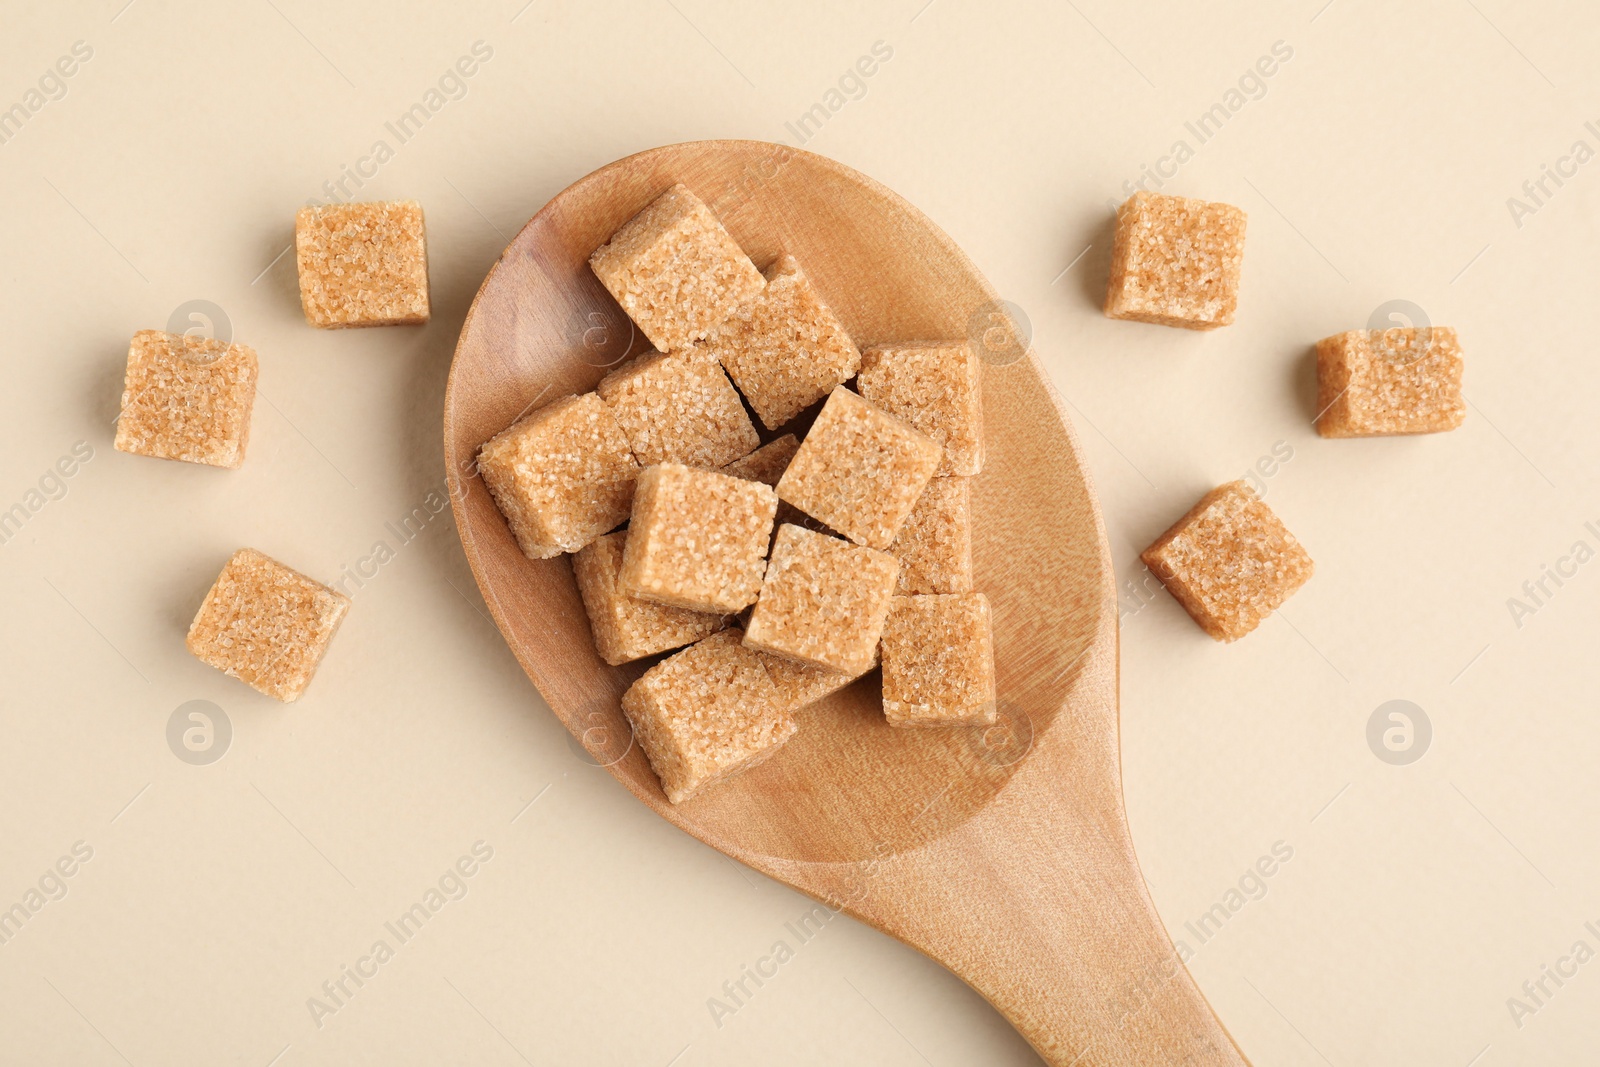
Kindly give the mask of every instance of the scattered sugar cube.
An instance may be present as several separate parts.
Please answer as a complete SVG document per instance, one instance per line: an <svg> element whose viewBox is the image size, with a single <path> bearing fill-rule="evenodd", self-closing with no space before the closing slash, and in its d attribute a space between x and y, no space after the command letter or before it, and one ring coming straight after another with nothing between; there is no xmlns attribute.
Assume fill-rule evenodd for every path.
<svg viewBox="0 0 1600 1067"><path fill-rule="evenodd" d="M519 420L479 448L478 469L523 552L534 560L576 551L628 519L638 468L625 435L607 405L594 393L561 398Z"/></svg>
<svg viewBox="0 0 1600 1067"><path fill-rule="evenodd" d="M780 696L780 706L792 711L807 707L848 686L863 674L842 674L764 653L759 653Z"/></svg>
<svg viewBox="0 0 1600 1067"><path fill-rule="evenodd" d="M639 477L619 581L626 594L699 612L732 613L754 602L761 586L767 548L778 499L773 489L756 482L670 463L647 468Z"/></svg>
<svg viewBox="0 0 1600 1067"><path fill-rule="evenodd" d="M859 544L884 550L893 542L910 511L939 466L942 449L937 442L841 386L834 390L776 487L780 498Z"/></svg>
<svg viewBox="0 0 1600 1067"><path fill-rule="evenodd" d="M972 531L970 509L970 478L948 477L930 481L888 551L899 559L901 566L896 592L903 595L921 594L963 593L972 591Z"/></svg>
<svg viewBox="0 0 1600 1067"><path fill-rule="evenodd" d="M739 306L754 298L766 286L762 275L703 202L681 183L672 187L617 231L609 242L591 255L590 264L596 276L659 352L677 352L706 337L709 331L730 317Z"/></svg>
<svg viewBox="0 0 1600 1067"><path fill-rule="evenodd" d="M937 475L973 476L981 472L984 458L980 380L982 363L967 342L921 342L870 347L863 352L857 388L861 396L890 414L904 420L945 448Z"/></svg>
<svg viewBox="0 0 1600 1067"><path fill-rule="evenodd" d="M1143 561L1208 635L1220 641L1233 641L1252 631L1311 577L1315 566L1307 553L1271 510L1244 481L1234 481L1208 492L1191 510L1140 555Z"/></svg>
<svg viewBox="0 0 1600 1067"><path fill-rule="evenodd" d="M1205 331L1232 323L1235 314L1246 227L1246 213L1231 205L1140 191L1118 208L1105 312L1108 317Z"/></svg>
<svg viewBox="0 0 1600 1067"><path fill-rule="evenodd" d="M768 759L796 730L796 722L784 706L759 653L741 645L739 631L731 628L672 655L643 674L624 694L620 705L671 803L682 803L708 787Z"/></svg>
<svg viewBox="0 0 1600 1067"><path fill-rule="evenodd" d="M258 376L258 359L251 347L203 338L148 330L133 334L128 354L123 397L113 447L129 453L237 469L244 461Z"/></svg>
<svg viewBox="0 0 1600 1067"><path fill-rule="evenodd" d="M1347 332L1324 339L1317 344L1318 402L1317 432L1326 437L1346 437L1436 433L1455 429L1464 422L1465 404L1461 391L1463 360L1456 330L1444 326Z"/></svg>
<svg viewBox="0 0 1600 1067"><path fill-rule="evenodd" d="M792 525L780 527L744 638L746 646L832 672L856 676L871 668L900 565L891 555Z"/></svg>
<svg viewBox="0 0 1600 1067"><path fill-rule="evenodd" d="M606 375L595 388L622 427L641 467L667 462L716 468L753 452L760 440L733 386L717 361L703 353L692 350L670 356L654 353L635 359Z"/></svg>
<svg viewBox="0 0 1600 1067"><path fill-rule="evenodd" d="M295 246L302 305L307 322L318 328L335 328L419 324L429 322L430 313L424 216L419 202L407 201L338 204L303 208L297 213Z"/></svg>
<svg viewBox="0 0 1600 1067"><path fill-rule="evenodd" d="M597 538L573 556L574 571L598 651L607 664L617 665L696 642L727 627L725 615L699 613L647 601L625 594L618 585L627 533L619 532Z"/></svg>
<svg viewBox="0 0 1600 1067"><path fill-rule="evenodd" d="M980 593L894 596L882 636L882 691L885 716L891 726L908 727L964 725L992 725L996 720L995 679L990 608L986 597Z"/></svg>
<svg viewBox="0 0 1600 1067"><path fill-rule="evenodd" d="M861 355L838 319L822 300L794 257L785 254L766 272L766 288L708 336L707 347L719 360L768 430L777 428L854 376L860 366Z"/></svg>
<svg viewBox="0 0 1600 1067"><path fill-rule="evenodd" d="M350 604L349 598L252 549L246 548L234 553L207 594L187 633L186 646L200 660L282 702L294 702L305 690Z"/></svg>

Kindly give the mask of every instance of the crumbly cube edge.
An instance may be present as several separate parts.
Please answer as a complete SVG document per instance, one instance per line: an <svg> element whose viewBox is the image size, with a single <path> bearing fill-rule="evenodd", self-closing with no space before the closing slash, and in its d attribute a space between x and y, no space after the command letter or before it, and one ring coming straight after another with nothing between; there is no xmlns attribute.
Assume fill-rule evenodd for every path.
<svg viewBox="0 0 1600 1067"><path fill-rule="evenodd" d="M940 463L943 449L937 442L842 386L834 390L776 487L780 498L860 545L882 550L889 547Z"/></svg>
<svg viewBox="0 0 1600 1067"><path fill-rule="evenodd" d="M733 613L754 602L760 589L772 524L778 503L776 492L761 483L677 464L661 464L646 469L639 477L619 583L628 595L694 611Z"/></svg>
<svg viewBox="0 0 1600 1067"><path fill-rule="evenodd" d="M765 652L760 652L771 679L780 694L782 706L794 712L816 703L852 684L865 674L866 670L854 674L839 673L808 665ZM868 670L878 662L875 657Z"/></svg>
<svg viewBox="0 0 1600 1067"><path fill-rule="evenodd" d="M764 289L765 279L710 210L681 182L669 189L620 228L609 241L590 256L591 269L654 346L662 352L677 352L705 338L709 332Z"/></svg>
<svg viewBox="0 0 1600 1067"><path fill-rule="evenodd" d="M605 662L614 666L696 642L727 627L728 619L725 615L694 612L628 596L618 585L627 533L622 531L597 538L572 556L576 581L588 616L597 651Z"/></svg>
<svg viewBox="0 0 1600 1067"><path fill-rule="evenodd" d="M969 477L946 477L930 481L888 551L900 560L901 566L896 592L901 595L971 592L973 587L972 532Z"/></svg>
<svg viewBox="0 0 1600 1067"><path fill-rule="evenodd" d="M1275 514L1244 481L1234 481L1211 490L1141 555L1141 559L1205 632L1218 641L1231 642L1249 634L1312 576L1315 563Z"/></svg>
<svg viewBox="0 0 1600 1067"><path fill-rule="evenodd" d="M1210 330L1232 323L1236 309L1247 221L1246 213L1230 204L1138 191L1117 210L1113 254L1104 310L1108 317L1197 330Z"/></svg>
<svg viewBox="0 0 1600 1067"><path fill-rule="evenodd" d="M1456 330L1446 327L1416 327L1369 331L1351 331L1325 338L1317 343L1318 398L1315 428L1321 436L1333 438L1440 433L1458 428L1465 420L1466 405L1461 390L1464 363Z"/></svg>
<svg viewBox="0 0 1600 1067"><path fill-rule="evenodd" d="M562 397L525 416L479 448L476 467L525 555L532 559L544 559L575 551L629 519L638 467L621 428L600 398L592 393Z"/></svg>
<svg viewBox="0 0 1600 1067"><path fill-rule="evenodd" d="M425 222L421 204L411 200L307 206L297 213L295 247L302 308L308 323L321 329L424 324L431 318Z"/></svg>
<svg viewBox="0 0 1600 1067"><path fill-rule="evenodd" d="M871 668L900 565L892 555L792 525L783 525L774 541L766 575L743 637L748 647L838 674L858 675Z"/></svg>
<svg viewBox="0 0 1600 1067"><path fill-rule="evenodd" d="M646 671L622 696L622 709L671 803L684 803L706 789L771 758L798 728L758 653L742 646L739 630L724 630L678 652Z"/></svg>
<svg viewBox="0 0 1600 1067"><path fill-rule="evenodd" d="M707 347L718 359L766 428L777 429L858 373L862 355L833 311L825 303L794 257L785 253L766 271L766 288L707 336Z"/></svg>
<svg viewBox="0 0 1600 1067"><path fill-rule="evenodd" d="M745 456L722 466L721 473L762 483L774 489L799 447L799 442L792 433L780 436Z"/></svg>
<svg viewBox="0 0 1600 1067"><path fill-rule="evenodd" d="M200 660L282 702L293 702L303 693L350 605L349 598L251 548L243 548L231 557L206 595L186 635L186 647Z"/></svg>
<svg viewBox="0 0 1600 1067"><path fill-rule="evenodd" d="M940 444L944 450L936 476L974 476L981 473L985 457L981 389L982 362L966 341L923 341L871 346L863 351L856 388L860 395Z"/></svg>
<svg viewBox="0 0 1600 1067"><path fill-rule="evenodd" d="M660 353L645 354L607 374L596 386L596 392L609 407L627 437L640 467L669 462L716 468L750 454L759 447L760 439L735 389L720 364L711 356L693 350L670 356Z"/></svg>
<svg viewBox="0 0 1600 1067"><path fill-rule="evenodd" d="M799 447L799 442L793 434L785 434L769 442L749 455L720 468L721 473L762 483L776 489L777 484ZM774 537L779 526L786 523L803 525L811 520L792 505L779 499L773 530Z"/></svg>
<svg viewBox="0 0 1600 1067"><path fill-rule="evenodd" d="M883 708L889 725L901 727L992 725L997 718L991 611L987 598L980 593L895 596L886 620L882 640L883 682Z"/></svg>
<svg viewBox="0 0 1600 1067"><path fill-rule="evenodd" d="M114 438L115 449L132 454L237 469L244 463L259 372L258 355L247 345L146 329L135 333L130 342L123 395Z"/></svg>

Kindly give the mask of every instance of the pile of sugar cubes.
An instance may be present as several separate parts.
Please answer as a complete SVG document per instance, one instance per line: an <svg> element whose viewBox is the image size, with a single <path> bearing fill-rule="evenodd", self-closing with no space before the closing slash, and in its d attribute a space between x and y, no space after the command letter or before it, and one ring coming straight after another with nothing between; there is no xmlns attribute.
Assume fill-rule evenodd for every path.
<svg viewBox="0 0 1600 1067"><path fill-rule="evenodd" d="M131 339L114 445L119 451L236 470L244 463L259 371L257 352L244 344L160 331L138 331ZM232 556L205 597L187 634L187 646L196 657L276 699L290 703L303 693L351 603L348 597L251 548L242 548ZM423 209L414 200L307 207L296 216L295 247L302 309L309 324L321 328L425 324L430 315Z"/></svg>
<svg viewBox="0 0 1600 1067"><path fill-rule="evenodd" d="M1237 481L1213 489L1141 555L1143 561L1207 634L1223 642L1247 635L1312 576L1313 562L1302 546L1245 481ZM1231 205L1140 191L1118 209L1105 312L1108 317L1197 330L1212 330L1234 321L1246 226L1245 213ZM1340 333L1317 343L1318 411L1314 425L1321 436L1336 438L1438 433L1458 428L1465 417L1465 403L1461 389L1463 361L1455 330L1444 327L1416 326Z"/></svg>
<svg viewBox="0 0 1600 1067"><path fill-rule="evenodd" d="M701 200L678 184L641 211L590 257L591 268L656 349L615 369L588 394L563 397L525 416L481 446L477 467L523 553L536 560L569 554L600 658L614 666L679 648L644 672L623 695L622 708L668 799L675 804L772 756L798 729L796 713L881 665L884 720L892 727L984 726L995 721L995 675L989 602L972 581L970 481L984 466L979 363L966 340L907 341L859 349L795 258L783 254L762 274ZM821 403L802 440L789 428ZM773 438L763 444L745 405Z"/></svg>

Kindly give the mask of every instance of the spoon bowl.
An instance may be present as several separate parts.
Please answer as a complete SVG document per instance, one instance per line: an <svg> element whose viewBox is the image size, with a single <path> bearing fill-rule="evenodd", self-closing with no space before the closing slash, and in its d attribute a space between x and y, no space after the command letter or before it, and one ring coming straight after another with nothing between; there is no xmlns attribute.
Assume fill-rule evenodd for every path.
<svg viewBox="0 0 1600 1067"><path fill-rule="evenodd" d="M1149 898L1132 849L1123 809L1118 748L1116 594L1104 529L1075 434L1015 318L960 249L926 217L883 186L831 160L786 146L746 141L708 141L657 148L605 166L556 195L516 236L485 279L464 324L449 378L443 429L453 508L464 551L496 623L537 690L587 752L658 814L715 848L916 947L955 972L994 1004L1052 1065L1244 1064L1177 957ZM669 804L619 709L621 694L652 660L613 668L597 656L569 561L523 557L474 467L476 448L521 415L564 394L590 391L611 366L650 347L588 268L588 255L656 196L679 181L698 193L761 268L786 251L797 258L857 343L968 338L983 358L986 469L972 483L974 587L988 595L993 613L999 719L994 727L900 731L883 719L876 672L798 714L800 730L776 757L680 805Z"/></svg>

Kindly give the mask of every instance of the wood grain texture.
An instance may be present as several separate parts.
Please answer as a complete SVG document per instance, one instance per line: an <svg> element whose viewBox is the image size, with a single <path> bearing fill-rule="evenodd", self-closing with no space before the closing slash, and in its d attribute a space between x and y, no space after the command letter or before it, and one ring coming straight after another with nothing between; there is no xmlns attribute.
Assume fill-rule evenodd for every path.
<svg viewBox="0 0 1600 1067"><path fill-rule="evenodd" d="M800 714L801 731L773 760L683 805L669 805L619 710L620 695L651 661L613 668L597 657L568 559L532 561L521 555L472 465L476 448L524 412L566 393L591 390L609 366L648 347L587 267L587 255L662 191L681 181L705 199L760 268L785 251L796 256L859 344L966 336L996 295L966 256L930 221L887 189L839 164L785 145L716 140L666 147L631 156L585 177L553 199L518 234L486 279L463 326L447 391L443 432L454 511L464 550L494 617L523 668L563 723L640 801L707 844L909 944L950 968L994 1004L1052 1065L1241 1064L1245 1062L1178 960L1145 889L1125 822L1119 768L1116 598L1105 534L1073 430L1035 357L985 363L983 383L988 462L972 486L975 586L993 602L1000 724L990 729L895 730L882 720L876 672Z"/></svg>

